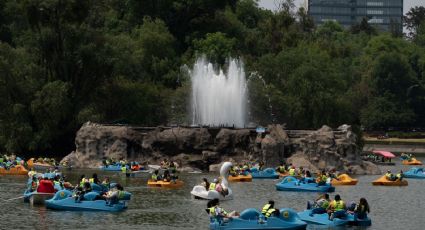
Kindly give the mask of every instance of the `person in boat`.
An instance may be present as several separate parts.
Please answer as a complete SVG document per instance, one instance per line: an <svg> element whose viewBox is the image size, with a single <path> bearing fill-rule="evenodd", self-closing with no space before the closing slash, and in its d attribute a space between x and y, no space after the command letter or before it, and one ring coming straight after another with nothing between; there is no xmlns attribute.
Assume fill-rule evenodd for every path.
<svg viewBox="0 0 425 230"><path fill-rule="evenodd" d="M216 185L216 189L214 189L218 192L224 197L227 195L228 195L228 190L227 188L223 188L222 184L221 183L220 179L221 178L217 179Z"/></svg>
<svg viewBox="0 0 425 230"><path fill-rule="evenodd" d="M325 170L322 170L322 171L316 179L316 184L317 182L318 186L322 186L326 185L326 183L328 179L328 176L327 178Z"/></svg>
<svg viewBox="0 0 425 230"><path fill-rule="evenodd" d="M370 213L370 208L368 203L366 199L364 198L360 198L360 200L358 204L357 204L355 209L354 210L355 217L359 219L363 219L367 218L367 213Z"/></svg>
<svg viewBox="0 0 425 230"><path fill-rule="evenodd" d="M31 192L36 191L38 186L38 180L36 176L34 175L33 174L31 181L28 185L28 190Z"/></svg>
<svg viewBox="0 0 425 230"><path fill-rule="evenodd" d="M263 161L259 161L258 168L259 166L259 171L262 171L264 167L264 165L265 165Z"/></svg>
<svg viewBox="0 0 425 230"><path fill-rule="evenodd" d="M100 184L100 180L98 178L97 173L93 173L92 178L89 179L90 184L91 183Z"/></svg>
<svg viewBox="0 0 425 230"><path fill-rule="evenodd" d="M219 179L215 178L212 183L209 184L208 190L212 191L216 190L217 184L218 184L218 180Z"/></svg>
<svg viewBox="0 0 425 230"><path fill-rule="evenodd" d="M207 208L209 206L211 206L208 210L210 217L217 218L221 218L225 219L227 218L238 217L239 215L239 213L235 211L229 212L225 211L224 209L220 207L219 199L215 199L213 200L207 204Z"/></svg>
<svg viewBox="0 0 425 230"><path fill-rule="evenodd" d="M310 204L310 202L308 202L307 207L307 209L312 209L310 216L311 216L314 214L321 214L326 213L331 201L330 202L329 194L325 193L317 198L313 205Z"/></svg>
<svg viewBox="0 0 425 230"><path fill-rule="evenodd" d="M277 172L280 173L285 173L286 171L286 169L283 162L280 163L280 164L276 169Z"/></svg>
<svg viewBox="0 0 425 230"><path fill-rule="evenodd" d="M201 186L205 187L205 188L208 192L210 184L207 178L203 178L201 184Z"/></svg>
<svg viewBox="0 0 425 230"><path fill-rule="evenodd" d="M104 197L106 200L107 204L112 205L118 203L118 201L124 198L125 192L123 186L119 185L121 184L116 184L116 186L105 194Z"/></svg>
<svg viewBox="0 0 425 230"><path fill-rule="evenodd" d="M401 181L403 179L404 175L403 174L403 170L399 170L401 171L397 174L396 174L395 178L397 179L395 180L400 180Z"/></svg>
<svg viewBox="0 0 425 230"><path fill-rule="evenodd" d="M172 160L169 164L169 170L174 171L172 170L176 170L176 165Z"/></svg>
<svg viewBox="0 0 425 230"><path fill-rule="evenodd" d="M102 182L102 185L109 189L110 187L110 182L109 177L105 177Z"/></svg>
<svg viewBox="0 0 425 230"><path fill-rule="evenodd" d="M164 158L163 161L160 162L161 168L167 169L170 165L170 164L166 158Z"/></svg>
<svg viewBox="0 0 425 230"><path fill-rule="evenodd" d="M314 179L312 182L312 176L310 171L309 170L305 170L304 174L302 175L300 179L300 183L309 183L313 182L314 184Z"/></svg>
<svg viewBox="0 0 425 230"><path fill-rule="evenodd" d="M91 184L89 182L85 182L83 185L83 187L77 187L75 196L75 200L76 202L80 202L84 200L84 195L92 191Z"/></svg>
<svg viewBox="0 0 425 230"><path fill-rule="evenodd" d="M332 202L330 202L327 211L328 209L329 219L332 220L335 218L344 218L346 215L346 207L345 202L341 199L339 194L337 194Z"/></svg>
<svg viewBox="0 0 425 230"><path fill-rule="evenodd" d="M391 170L388 170L386 174L385 175L386 179L390 181L395 181L397 178L393 175L395 174L392 174Z"/></svg>
<svg viewBox="0 0 425 230"><path fill-rule="evenodd" d="M63 184L61 180L61 176L59 175L55 175L54 179L53 180L54 186L57 188L63 189Z"/></svg>
<svg viewBox="0 0 425 230"><path fill-rule="evenodd" d="M40 180L37 188L37 192L42 193L55 193L55 191L54 187L53 182L46 177L44 177L44 178Z"/></svg>
<svg viewBox="0 0 425 230"><path fill-rule="evenodd" d="M151 176L151 180L155 182L159 180L161 180L161 176L159 174L159 170L155 170L153 174Z"/></svg>
<svg viewBox="0 0 425 230"><path fill-rule="evenodd" d="M169 170L165 170L162 177L163 181L168 182L172 181L171 180L171 176Z"/></svg>
<svg viewBox="0 0 425 230"><path fill-rule="evenodd" d="M294 166L291 164L289 170L288 169L289 175L290 176L295 176L296 171Z"/></svg>
<svg viewBox="0 0 425 230"><path fill-rule="evenodd" d="M86 179L84 174L80 176L80 179L79 183L78 183L81 188L83 187L85 182L89 182L88 179Z"/></svg>
<svg viewBox="0 0 425 230"><path fill-rule="evenodd" d="M280 212L279 213L279 209L275 209L274 206L275 202L273 200L269 200L269 202L262 207L261 213L267 218L274 215L275 216L279 216Z"/></svg>
<svg viewBox="0 0 425 230"><path fill-rule="evenodd" d="M236 167L232 166L231 168L230 166L229 173L230 175L234 177L237 176Z"/></svg>
<svg viewBox="0 0 425 230"><path fill-rule="evenodd" d="M177 172L175 168L171 170L170 178L171 182L176 183L176 182L178 178Z"/></svg>

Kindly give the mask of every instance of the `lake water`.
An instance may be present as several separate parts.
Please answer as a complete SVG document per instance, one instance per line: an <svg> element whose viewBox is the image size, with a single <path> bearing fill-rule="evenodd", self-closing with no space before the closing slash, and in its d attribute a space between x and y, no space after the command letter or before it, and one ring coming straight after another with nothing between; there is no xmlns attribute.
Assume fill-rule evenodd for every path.
<svg viewBox="0 0 425 230"><path fill-rule="evenodd" d="M122 183L127 191L132 192L133 196L126 211L118 213L53 211L42 207L32 207L21 199L3 202L0 211L0 229L121 229L209 229L209 219L205 211L207 201L193 199L190 194L192 187L201 181L204 176L212 180L216 174L181 174L180 176L185 182L184 188L177 190L171 190L146 187L146 182L149 175L145 174L137 178L128 178L122 177L117 173L107 173L91 170L75 170L64 172L72 183L76 182L81 174L90 175L95 172L102 178L107 175L114 181ZM372 186L371 182L379 177L379 175L371 176L358 176L359 182L356 186L337 186L335 193L330 194L332 199L335 194L340 194L345 202L357 201L362 197L366 197L371 207L372 226L367 229L425 229L425 180L408 179L409 185L405 187ZM276 191L275 185L279 180L254 180L250 183L231 183L230 186L234 193L234 200L220 202L221 206L229 211L234 210L240 211L253 207L259 209L270 199L275 200L277 207L290 207L301 212L306 206L306 201L316 199L317 193L282 192ZM27 177L23 176L0 176L0 198L7 199L21 196L25 190ZM394 172L401 169L408 170L411 166L403 166L400 161L396 159L396 166L387 166L382 168L383 170L390 169ZM418 158L425 163L425 158ZM308 227L308 229L315 229L315 227ZM351 227L347 229L357 229Z"/></svg>

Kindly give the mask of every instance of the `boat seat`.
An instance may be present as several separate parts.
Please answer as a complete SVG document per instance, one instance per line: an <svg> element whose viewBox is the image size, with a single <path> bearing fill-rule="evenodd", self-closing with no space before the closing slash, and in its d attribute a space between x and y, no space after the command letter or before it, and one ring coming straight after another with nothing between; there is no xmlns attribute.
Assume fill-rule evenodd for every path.
<svg viewBox="0 0 425 230"><path fill-rule="evenodd" d="M95 200L95 199L98 194L97 192L91 192L84 194L84 200L91 201Z"/></svg>
<svg viewBox="0 0 425 230"><path fill-rule="evenodd" d="M240 214L240 218L246 220L253 220L258 219L260 215L262 215L259 211L253 208L248 208L250 209L246 209Z"/></svg>

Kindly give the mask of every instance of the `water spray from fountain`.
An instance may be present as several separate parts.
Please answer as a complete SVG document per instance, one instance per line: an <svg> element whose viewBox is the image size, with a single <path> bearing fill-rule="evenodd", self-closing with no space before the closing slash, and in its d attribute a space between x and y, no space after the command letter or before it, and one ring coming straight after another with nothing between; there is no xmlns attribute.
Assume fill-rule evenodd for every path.
<svg viewBox="0 0 425 230"><path fill-rule="evenodd" d="M226 126L245 127L246 115L247 92L245 72L241 61L236 59L230 59L228 63L228 68L226 74L220 69L218 70L214 69L213 64L208 62L203 56L196 61L190 73L192 84L192 125Z"/></svg>

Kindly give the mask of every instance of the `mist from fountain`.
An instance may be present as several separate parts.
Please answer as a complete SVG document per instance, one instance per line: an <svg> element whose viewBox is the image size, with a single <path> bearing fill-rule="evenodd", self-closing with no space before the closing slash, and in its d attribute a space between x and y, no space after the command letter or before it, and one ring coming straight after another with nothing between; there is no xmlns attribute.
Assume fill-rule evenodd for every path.
<svg viewBox="0 0 425 230"><path fill-rule="evenodd" d="M243 64L240 60L234 59L230 59L228 63L228 68L225 75L222 69L217 70L213 68L213 64L208 62L204 57L197 59L190 74L192 85L192 125L227 126L244 127L246 120L247 94L246 79Z"/></svg>

